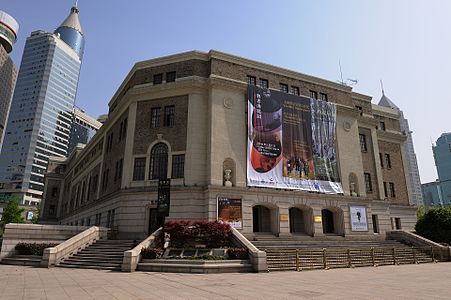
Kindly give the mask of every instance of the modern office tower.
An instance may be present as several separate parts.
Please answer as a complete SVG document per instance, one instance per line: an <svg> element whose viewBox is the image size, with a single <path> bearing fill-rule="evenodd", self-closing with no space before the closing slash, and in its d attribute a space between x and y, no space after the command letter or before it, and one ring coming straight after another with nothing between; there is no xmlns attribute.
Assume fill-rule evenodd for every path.
<svg viewBox="0 0 451 300"><path fill-rule="evenodd" d="M0 149L2 144L3 136L12 96L17 75L17 69L11 58L9 57L9 53L13 50L13 46L16 41L19 28L19 25L15 19L6 13L0 10Z"/></svg>
<svg viewBox="0 0 451 300"><path fill-rule="evenodd" d="M404 145L404 153L406 164L407 170L409 175L410 195L409 200L410 204L417 206L423 204L423 199L422 190L418 167L416 154L415 153L412 134L413 132L410 130L408 120L404 116L403 111L392 102L385 94L382 88L382 96L378 104L378 105L387 107L398 111L400 115L400 124L401 132L407 135L407 139ZM380 124L381 129L384 130L385 124Z"/></svg>
<svg viewBox="0 0 451 300"><path fill-rule="evenodd" d="M439 180L435 180L437 181L422 184L422 190L424 205L427 207L434 206L438 207L443 206L442 193L441 194L440 184Z"/></svg>
<svg viewBox="0 0 451 300"><path fill-rule="evenodd" d="M70 134L69 141L68 155L70 155L75 148L79 143L86 144L88 143L102 125L102 123L96 120L88 115L82 110L78 108L74 108L73 115L73 120Z"/></svg>
<svg viewBox="0 0 451 300"><path fill-rule="evenodd" d="M84 39L78 16L79 11L77 7L72 7L70 14L58 28L52 33L41 31L35 31L27 38L13 98L3 146L0 156L0 201L4 200L13 195L18 197L23 205L38 205L41 199L44 188L44 175L46 171L49 157L66 157L68 153L69 140L74 106L84 46Z"/></svg>
<svg viewBox="0 0 451 300"><path fill-rule="evenodd" d="M444 133L437 139L436 144L432 147L439 180L442 198L444 206L451 206L451 132L447 133Z"/></svg>

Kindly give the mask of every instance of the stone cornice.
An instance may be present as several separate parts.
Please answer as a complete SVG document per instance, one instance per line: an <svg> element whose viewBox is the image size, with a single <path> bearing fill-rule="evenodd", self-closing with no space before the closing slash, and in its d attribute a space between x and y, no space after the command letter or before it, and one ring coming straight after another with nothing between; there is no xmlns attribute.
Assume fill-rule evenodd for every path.
<svg viewBox="0 0 451 300"><path fill-rule="evenodd" d="M377 130L377 136L379 140L383 140L393 142L404 142L407 138L408 137L400 132L393 132L381 130Z"/></svg>

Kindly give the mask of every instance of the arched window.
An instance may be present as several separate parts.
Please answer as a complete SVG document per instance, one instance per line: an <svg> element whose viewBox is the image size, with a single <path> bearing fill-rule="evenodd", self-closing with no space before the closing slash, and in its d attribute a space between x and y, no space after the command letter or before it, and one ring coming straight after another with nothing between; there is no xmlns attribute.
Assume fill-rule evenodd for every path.
<svg viewBox="0 0 451 300"><path fill-rule="evenodd" d="M162 143L157 143L152 149L150 155L150 160L149 179L167 179L168 155L168 148L166 144Z"/></svg>

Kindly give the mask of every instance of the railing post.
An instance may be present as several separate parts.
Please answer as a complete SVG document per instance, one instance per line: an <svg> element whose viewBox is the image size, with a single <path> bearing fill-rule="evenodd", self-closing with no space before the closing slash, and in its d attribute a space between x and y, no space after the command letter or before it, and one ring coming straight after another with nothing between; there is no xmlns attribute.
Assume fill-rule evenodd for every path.
<svg viewBox="0 0 451 300"><path fill-rule="evenodd" d="M396 257L396 250L394 246L393 249L393 261L394 263L392 264L396 265L397 264Z"/></svg>
<svg viewBox="0 0 451 300"><path fill-rule="evenodd" d="M370 250L372 261L373 266L376 266L375 262L374 247L371 247L371 252Z"/></svg>
<svg viewBox="0 0 451 300"><path fill-rule="evenodd" d="M414 262L414 264L418 264L418 262L416 256L415 250L413 246L412 245L412 250Z"/></svg>
<svg viewBox="0 0 451 300"><path fill-rule="evenodd" d="M300 271L299 258L299 249L296 249L296 271L300 272L298 271Z"/></svg>
<svg viewBox="0 0 451 300"><path fill-rule="evenodd" d="M326 252L326 248L323 248L323 263L324 269L327 269L327 259Z"/></svg>
<svg viewBox="0 0 451 300"><path fill-rule="evenodd" d="M352 267L352 263L351 250L349 247L347 250L348 266L350 268Z"/></svg>

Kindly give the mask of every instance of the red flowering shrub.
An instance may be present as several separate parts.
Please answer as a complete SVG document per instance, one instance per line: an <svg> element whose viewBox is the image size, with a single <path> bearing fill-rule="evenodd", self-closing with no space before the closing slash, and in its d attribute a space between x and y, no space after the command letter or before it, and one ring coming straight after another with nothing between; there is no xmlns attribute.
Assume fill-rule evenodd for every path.
<svg viewBox="0 0 451 300"><path fill-rule="evenodd" d="M204 245L208 248L218 248L226 246L230 243L231 228L229 224L221 223L217 221L197 221L193 222L185 221L167 221L164 226L164 231L170 235L171 247L178 248L190 248L200 244Z"/></svg>

